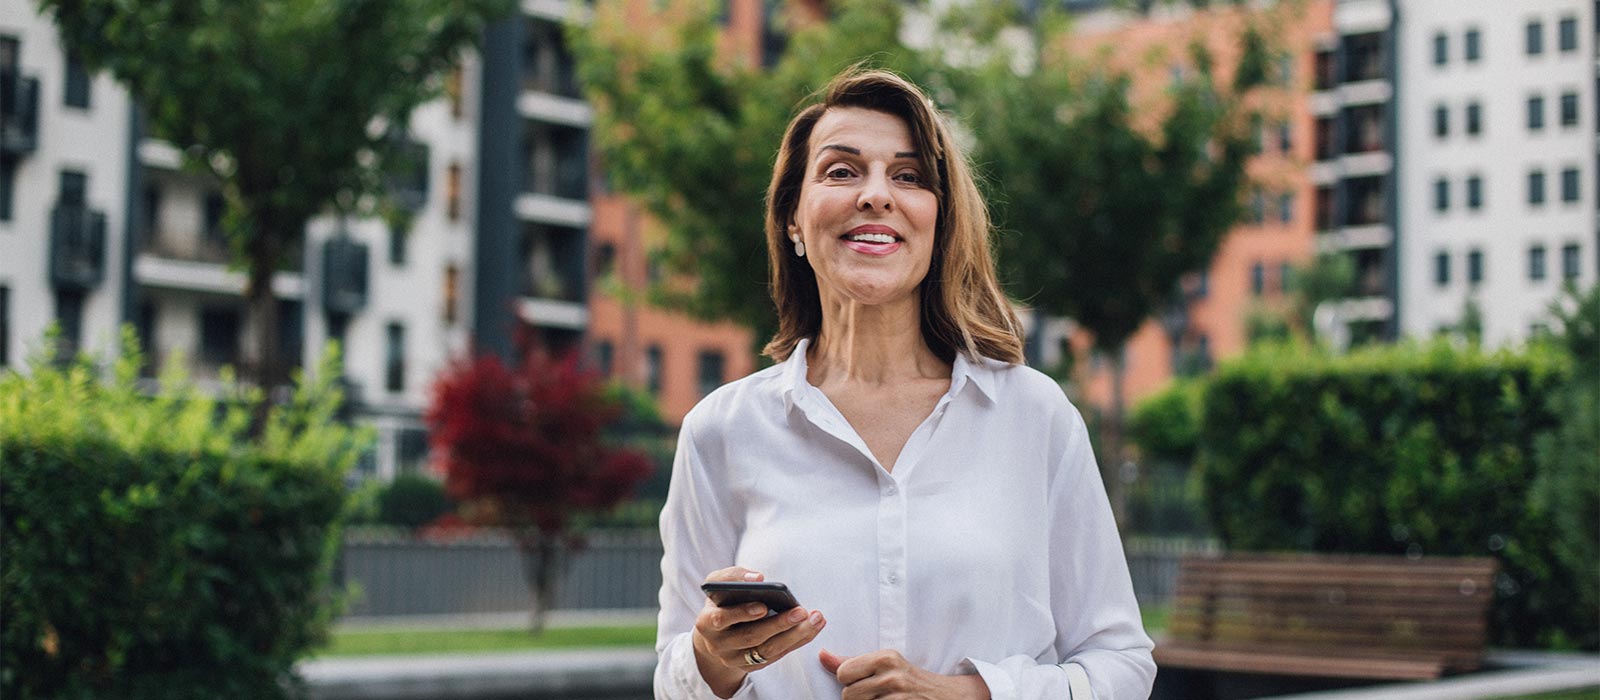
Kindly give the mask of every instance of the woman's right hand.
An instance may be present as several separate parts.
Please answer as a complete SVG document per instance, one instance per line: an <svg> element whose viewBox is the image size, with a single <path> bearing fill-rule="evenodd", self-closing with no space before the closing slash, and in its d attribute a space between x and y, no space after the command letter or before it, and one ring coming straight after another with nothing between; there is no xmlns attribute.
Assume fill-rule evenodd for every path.
<svg viewBox="0 0 1600 700"><path fill-rule="evenodd" d="M747 674L772 663L813 640L827 623L820 611L808 611L801 606L768 618L766 605L757 603L721 608L707 599L698 617L692 634L697 666L702 676L718 697L727 698L737 691ZM762 581L763 575L738 566L716 571L707 576L706 581ZM764 662L751 664L751 656Z"/></svg>

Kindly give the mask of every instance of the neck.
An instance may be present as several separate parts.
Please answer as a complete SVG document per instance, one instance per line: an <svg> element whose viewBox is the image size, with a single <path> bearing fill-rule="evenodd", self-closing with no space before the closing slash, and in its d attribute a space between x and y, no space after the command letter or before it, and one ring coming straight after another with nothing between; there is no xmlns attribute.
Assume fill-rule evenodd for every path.
<svg viewBox="0 0 1600 700"><path fill-rule="evenodd" d="M921 331L919 299L913 294L906 301L883 305L867 305L847 299L823 299L823 328L807 353L808 379L816 386L841 383L886 384L924 378L949 378L951 370L924 342Z"/></svg>

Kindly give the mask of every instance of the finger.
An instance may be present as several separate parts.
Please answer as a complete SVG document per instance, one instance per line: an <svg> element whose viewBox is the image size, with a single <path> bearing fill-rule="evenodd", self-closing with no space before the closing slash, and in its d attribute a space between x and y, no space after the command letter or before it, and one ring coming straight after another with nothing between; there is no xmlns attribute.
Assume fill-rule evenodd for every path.
<svg viewBox="0 0 1600 700"><path fill-rule="evenodd" d="M745 581L750 582L761 581L765 578L762 573L737 566L712 571L704 581Z"/></svg>
<svg viewBox="0 0 1600 700"><path fill-rule="evenodd" d="M879 678L868 678L846 686L841 694L841 700L873 700L890 696L893 690L887 687Z"/></svg>
<svg viewBox="0 0 1600 700"><path fill-rule="evenodd" d="M792 627L773 636L757 646L757 650L765 657L772 660L780 658L812 641L827 623L820 611L813 611L808 614L801 614L797 623ZM794 610L784 614L791 617Z"/></svg>
<svg viewBox="0 0 1600 700"><path fill-rule="evenodd" d="M909 666L902 655L890 648L852 657L841 664L836 676L842 684L849 685L873 676L886 676L896 669Z"/></svg>
<svg viewBox="0 0 1600 700"><path fill-rule="evenodd" d="M828 673L836 676L841 665L849 657L842 657L831 652L825 649L819 651L819 660L823 667Z"/></svg>
<svg viewBox="0 0 1600 700"><path fill-rule="evenodd" d="M740 624L762 620L767 617L768 609L766 605L759 603L722 607L715 606L708 600L697 621L697 625L705 632L724 632Z"/></svg>

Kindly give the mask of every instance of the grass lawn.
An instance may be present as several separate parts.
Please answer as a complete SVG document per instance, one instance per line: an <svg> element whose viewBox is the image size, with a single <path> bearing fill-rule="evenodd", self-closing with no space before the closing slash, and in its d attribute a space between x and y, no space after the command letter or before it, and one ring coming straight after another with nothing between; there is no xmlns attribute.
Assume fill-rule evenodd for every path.
<svg viewBox="0 0 1600 700"><path fill-rule="evenodd" d="M1600 697L1600 687L1591 687L1583 689L1535 695L1519 696L1512 698L1504 698L1499 700L1595 700Z"/></svg>
<svg viewBox="0 0 1600 700"><path fill-rule="evenodd" d="M426 630L384 630L334 631L329 646L314 655L319 658L358 656L507 651L593 647L652 646L655 640L655 625L632 626L548 628L536 637L524 629Z"/></svg>

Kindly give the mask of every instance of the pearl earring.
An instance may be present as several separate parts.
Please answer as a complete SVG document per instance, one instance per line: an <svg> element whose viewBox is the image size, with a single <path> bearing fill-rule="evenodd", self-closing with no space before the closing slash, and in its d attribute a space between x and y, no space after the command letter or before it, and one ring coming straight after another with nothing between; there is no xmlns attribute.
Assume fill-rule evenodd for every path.
<svg viewBox="0 0 1600 700"><path fill-rule="evenodd" d="M797 235L790 237L794 245L794 252L797 257L805 257L805 247L803 242L800 237Z"/></svg>

